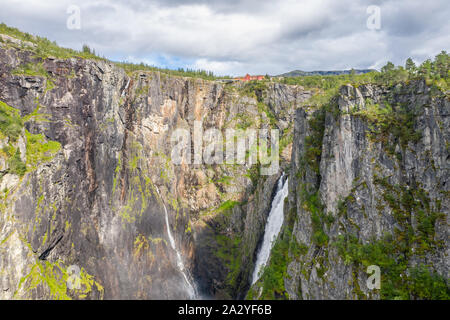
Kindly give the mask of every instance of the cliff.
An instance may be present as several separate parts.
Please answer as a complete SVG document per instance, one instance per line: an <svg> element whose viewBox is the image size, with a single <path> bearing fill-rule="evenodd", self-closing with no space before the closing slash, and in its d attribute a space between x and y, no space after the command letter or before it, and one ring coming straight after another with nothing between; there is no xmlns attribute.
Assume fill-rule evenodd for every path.
<svg viewBox="0 0 450 320"><path fill-rule="evenodd" d="M448 231L449 215L449 118L450 106L448 95L420 80L389 87L377 85L343 86L332 100L321 109L296 109L288 202L284 227L273 252L284 250L286 255L272 255L270 270L250 292L249 297L307 299L448 299L449 254ZM381 288L374 288L367 284L372 271L368 270L369 265L380 267Z"/></svg>
<svg viewBox="0 0 450 320"><path fill-rule="evenodd" d="M170 229L190 280L196 279L199 295L210 297L235 298L245 295L254 262L257 246L263 232L272 192L279 174L261 178L255 165L201 164L174 164L171 158L172 146L171 137L175 129L186 128L192 132L196 121L202 121L202 129L253 128L277 126L285 142L282 165L286 167L290 157L288 136L292 133L292 116L295 108L312 94L300 87L275 84L226 84L198 79L171 76L158 72L139 71L128 73L110 62L100 59L87 59L75 56L59 58L40 54L32 44L10 37L0 43L0 99L2 103L2 117L7 116L11 121L2 133L1 175L2 215L0 222L1 255L0 298L5 299L17 298L168 299L189 297L184 277L177 265L177 253L170 244L164 213L167 208ZM81 275L81 286L73 290L68 285L75 270Z"/></svg>
<svg viewBox="0 0 450 320"><path fill-rule="evenodd" d="M0 299L191 299L193 286L195 298L344 299L448 298L449 127L449 94L422 79L391 85L345 85L329 100L319 105L312 104L310 97L321 98L321 90L269 82L230 83L171 75L160 71L130 70L125 67L91 55L60 48L39 38L17 34L0 36ZM184 155L195 156L197 149L205 150L211 147L210 133L226 135L227 129L278 129L280 136L280 166L270 175L260 174L261 163L250 163L246 152L244 163L176 161L173 151L179 140L172 138L181 129L178 139L201 137L200 145L192 144ZM284 224L260 280L250 287L251 278L278 180L282 171L289 175L289 191L284 207ZM368 266L379 266L381 271L381 289L369 289Z"/></svg>

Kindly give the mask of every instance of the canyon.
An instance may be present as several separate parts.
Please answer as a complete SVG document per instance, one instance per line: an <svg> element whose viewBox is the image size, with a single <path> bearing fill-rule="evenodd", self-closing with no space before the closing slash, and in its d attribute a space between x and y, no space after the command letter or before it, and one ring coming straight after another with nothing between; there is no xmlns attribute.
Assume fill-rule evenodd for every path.
<svg viewBox="0 0 450 320"><path fill-rule="evenodd" d="M420 79L388 87L376 84L345 85L322 107L312 107L309 102L320 90L268 81L227 83L143 70L131 71L104 59L39 55L33 43L3 37L0 41L0 94L2 130L0 136L0 299L352 299L407 298L418 276L430 278L448 293L449 155L450 102L448 94ZM213 128L225 133L227 129L278 129L280 139L280 161L278 171L271 175L261 175L261 164L236 164L174 163L171 158L173 146L172 135L179 128L193 133L195 123L201 121L204 131ZM259 278L252 283L259 253L264 246L264 233L283 172L286 183L282 225ZM382 290L368 290L366 267L374 264L382 268ZM73 277L71 265L79 268L76 288L68 285Z"/></svg>

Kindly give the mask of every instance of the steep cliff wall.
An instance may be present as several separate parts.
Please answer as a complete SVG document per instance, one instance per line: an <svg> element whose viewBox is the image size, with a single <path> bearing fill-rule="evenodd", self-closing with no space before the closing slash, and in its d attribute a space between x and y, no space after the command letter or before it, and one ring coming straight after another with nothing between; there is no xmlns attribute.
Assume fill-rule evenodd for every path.
<svg viewBox="0 0 450 320"><path fill-rule="evenodd" d="M450 103L447 95L422 81L413 81L408 84L400 84L393 87L366 85L355 87L349 85L341 88L338 95L322 108L314 110L297 109L296 113L288 203L284 228L272 253L271 265L264 277L249 293L249 297L304 299L368 299L449 298L449 252L449 165ZM381 269L381 289L369 289L367 283L368 277L367 268L373 264Z"/></svg>
<svg viewBox="0 0 450 320"><path fill-rule="evenodd" d="M286 168L290 159L293 114L296 107L312 94L300 87L275 84L252 85L234 84L225 85L218 82L170 76L157 72L135 72L129 74L108 61L83 59L75 57L63 59L36 54L33 43L0 41L0 92L2 129L1 134L2 152L0 158L1 181L0 254L0 298L81 298L168 299L189 297L184 278L177 266L176 253L170 245L164 218L164 207L168 209L170 227L190 279L195 278L200 293L212 297L235 298L245 294L278 174L265 177L259 176L257 166L216 164L174 165L171 158L171 135L176 128L186 128L192 132L195 121L203 121L203 130L215 128L222 132L225 128L279 128L284 142L282 166ZM72 264L80 268L81 286L75 290L67 287L74 272L79 272Z"/></svg>
<svg viewBox="0 0 450 320"><path fill-rule="evenodd" d="M265 81L227 84L215 81L173 76L154 71L126 72L115 64L101 59L87 59L31 37L26 41L2 35L0 45L0 299L28 298L123 299L161 299L190 298L188 282L195 284L199 298L363 299L392 298L448 298L449 127L449 95L421 80L388 87L376 85L344 86L334 98L319 107L307 107L313 92L303 88ZM212 127L225 136L226 129L280 129L280 168L272 176L260 175L260 164L174 163L172 136L177 129L186 129L186 136L194 137L198 121L203 132ZM286 200L284 224L260 281L248 288L277 181L282 171L289 174L289 194ZM381 289L369 290L367 268L370 264L381 268ZM210 143L205 139L200 143L203 151ZM167 229L166 212L172 240Z"/></svg>

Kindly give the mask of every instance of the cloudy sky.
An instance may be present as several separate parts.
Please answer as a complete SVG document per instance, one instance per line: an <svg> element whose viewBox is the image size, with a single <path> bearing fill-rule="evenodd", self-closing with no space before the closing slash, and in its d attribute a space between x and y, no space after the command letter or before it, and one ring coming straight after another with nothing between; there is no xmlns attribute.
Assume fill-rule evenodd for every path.
<svg viewBox="0 0 450 320"><path fill-rule="evenodd" d="M297 69L308 71L359 68L379 68L389 61L402 65L408 56L419 62L434 56L442 50L450 51L450 1L443 0L273 0L82 0L0 0L0 21L28 32L49 38L62 46L80 49L85 42L99 54L116 61L143 62L161 67L176 68L180 67L211 70L218 74L237 75L246 73L275 75ZM80 29L70 29L66 25L76 26L71 5L77 6L80 11ZM376 12L367 9L374 5L380 8L380 25L378 29Z"/></svg>

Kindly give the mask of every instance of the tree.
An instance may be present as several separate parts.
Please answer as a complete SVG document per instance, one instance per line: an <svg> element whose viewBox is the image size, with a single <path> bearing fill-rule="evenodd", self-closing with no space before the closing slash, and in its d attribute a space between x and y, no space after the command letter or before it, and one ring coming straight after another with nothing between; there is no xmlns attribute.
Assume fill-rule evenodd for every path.
<svg viewBox="0 0 450 320"><path fill-rule="evenodd" d="M393 82L394 78L395 66L392 62L388 61L386 65L381 68L381 80L384 82L389 84Z"/></svg>
<svg viewBox="0 0 450 320"><path fill-rule="evenodd" d="M393 80L396 82L400 82L405 81L408 79L409 75L408 71L404 68L401 66L399 66L394 70L393 75Z"/></svg>
<svg viewBox="0 0 450 320"><path fill-rule="evenodd" d="M386 65L381 68L381 72L386 74L393 71L394 69L395 71L395 66L392 62L388 61Z"/></svg>
<svg viewBox="0 0 450 320"><path fill-rule="evenodd" d="M445 52L447 51L443 51L435 57L434 67L433 70L436 76L442 78L446 77L448 72L450 56Z"/></svg>
<svg viewBox="0 0 450 320"><path fill-rule="evenodd" d="M395 67L395 65L391 62L387 62L387 64L381 68L381 72L378 78L382 83L387 84L389 85L407 80L409 75L407 70L401 66Z"/></svg>
<svg viewBox="0 0 450 320"><path fill-rule="evenodd" d="M353 82L354 82L356 73L355 69L352 68L350 72L350 76L348 77L350 77L350 81Z"/></svg>
<svg viewBox="0 0 450 320"><path fill-rule="evenodd" d="M408 71L409 75L415 75L417 71L417 68L414 62L411 58L409 58L406 60L405 67L406 71Z"/></svg>
<svg viewBox="0 0 450 320"><path fill-rule="evenodd" d="M87 54L91 54L91 50L89 46L86 44L84 44L82 48L82 52Z"/></svg>
<svg viewBox="0 0 450 320"><path fill-rule="evenodd" d="M433 64L431 60L430 59L426 59L420 66L418 72L419 75L422 76L426 78L430 78L431 74L432 74Z"/></svg>

